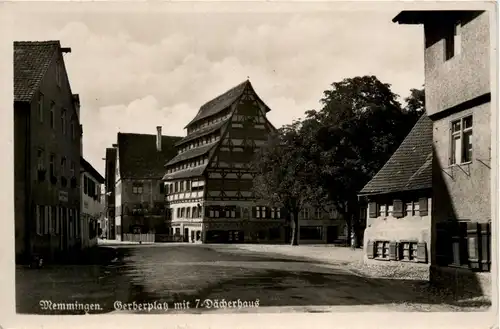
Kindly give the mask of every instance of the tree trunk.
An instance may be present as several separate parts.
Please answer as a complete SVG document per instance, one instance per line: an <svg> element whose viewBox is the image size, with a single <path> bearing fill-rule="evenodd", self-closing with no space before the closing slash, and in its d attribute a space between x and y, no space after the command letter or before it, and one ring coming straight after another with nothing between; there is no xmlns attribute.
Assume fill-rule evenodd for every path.
<svg viewBox="0 0 500 329"><path fill-rule="evenodd" d="M291 235L292 233L291 240L291 245L293 246L297 246L298 244L298 232L299 228L298 221L298 212L294 212L292 216L293 216L293 218L291 222L292 230Z"/></svg>

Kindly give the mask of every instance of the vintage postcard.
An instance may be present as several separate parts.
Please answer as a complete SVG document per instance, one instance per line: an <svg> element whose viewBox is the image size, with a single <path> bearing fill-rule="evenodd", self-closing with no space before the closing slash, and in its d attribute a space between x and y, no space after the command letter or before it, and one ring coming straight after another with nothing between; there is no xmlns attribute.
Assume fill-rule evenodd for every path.
<svg viewBox="0 0 500 329"><path fill-rule="evenodd" d="M497 306L498 132L497 5L484 2L372 2L173 2L169 3L87 2L2 3L2 64L7 71L2 136L6 137L4 217L5 291L13 291L6 307L13 310L3 327L111 326L120 317L120 326L197 327L292 327L340 325L364 327L376 323L381 326L395 313L405 326L494 326ZM422 320L430 317L448 316L447 320Z"/></svg>

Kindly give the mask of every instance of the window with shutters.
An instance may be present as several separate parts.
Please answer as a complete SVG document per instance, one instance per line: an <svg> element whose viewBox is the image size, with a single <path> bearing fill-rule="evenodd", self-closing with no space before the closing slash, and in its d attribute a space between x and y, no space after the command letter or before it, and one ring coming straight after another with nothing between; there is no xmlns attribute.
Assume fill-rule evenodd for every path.
<svg viewBox="0 0 500 329"><path fill-rule="evenodd" d="M261 218L267 218L266 209L266 207L261 207Z"/></svg>
<svg viewBox="0 0 500 329"><path fill-rule="evenodd" d="M186 209L186 218L191 218L191 208L189 207L187 208Z"/></svg>
<svg viewBox="0 0 500 329"><path fill-rule="evenodd" d="M261 208L260 206L256 206L255 209L255 217L257 218L261 218Z"/></svg>
<svg viewBox="0 0 500 329"><path fill-rule="evenodd" d="M281 210L280 208L276 208L276 212L274 213L276 213L276 217L277 219L281 219Z"/></svg>
<svg viewBox="0 0 500 329"><path fill-rule="evenodd" d="M400 255L401 253L400 259L403 261L417 261L418 259L417 251L418 243L413 241L401 241L399 245L400 247Z"/></svg>
<svg viewBox="0 0 500 329"><path fill-rule="evenodd" d="M180 208L177 208L176 214L178 219L179 217L180 219Z"/></svg>
<svg viewBox="0 0 500 329"><path fill-rule="evenodd" d="M382 259L389 259L390 254L389 249L389 241L376 241L375 244L375 258Z"/></svg>
<svg viewBox="0 0 500 329"><path fill-rule="evenodd" d="M450 157L450 165L467 163L472 161L472 140L473 116L467 116L451 123L451 134Z"/></svg>

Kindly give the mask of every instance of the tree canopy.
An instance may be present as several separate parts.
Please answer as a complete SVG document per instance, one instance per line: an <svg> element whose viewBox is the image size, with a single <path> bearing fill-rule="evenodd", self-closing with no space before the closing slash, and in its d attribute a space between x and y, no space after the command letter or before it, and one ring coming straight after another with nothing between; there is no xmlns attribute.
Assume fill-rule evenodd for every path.
<svg viewBox="0 0 500 329"><path fill-rule="evenodd" d="M360 76L332 83L331 89L324 91L324 96L320 101L322 109L306 111L304 119L279 129L263 150L260 158L256 160L257 177L255 187L261 197L274 203L278 202L294 214L306 204L319 206L327 202L334 205L346 221L350 230L351 224L358 228L358 215L357 194L363 187L382 167L399 146L424 111L425 99L423 90L412 89L404 107L398 100L398 96L391 91L391 86L378 80L375 76Z"/></svg>

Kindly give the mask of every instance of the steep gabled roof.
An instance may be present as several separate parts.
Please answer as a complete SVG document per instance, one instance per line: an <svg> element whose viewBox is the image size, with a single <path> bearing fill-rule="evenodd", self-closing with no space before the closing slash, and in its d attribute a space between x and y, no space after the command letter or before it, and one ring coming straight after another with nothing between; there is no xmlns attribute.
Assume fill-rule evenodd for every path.
<svg viewBox="0 0 500 329"><path fill-rule="evenodd" d="M118 133L119 166L121 178L154 179L161 179L165 174L164 164L176 155L176 150L175 145L182 137L168 136L162 136L162 150L157 152L156 145L156 135L125 133Z"/></svg>
<svg viewBox="0 0 500 329"><path fill-rule="evenodd" d="M359 195L380 194L425 189L432 188L432 163L433 145L432 122L424 113L396 151L383 167L365 186L360 192Z"/></svg>
<svg viewBox="0 0 500 329"><path fill-rule="evenodd" d="M60 41L16 41L14 44L14 101L21 101L30 102L37 91L44 76L54 57L55 52L60 48Z"/></svg>
<svg viewBox="0 0 500 329"><path fill-rule="evenodd" d="M203 119L216 114L222 111L231 105L241 96L245 89L250 83L248 80L246 80L222 94L202 105L194 119L188 123L187 127L199 120Z"/></svg>
<svg viewBox="0 0 500 329"><path fill-rule="evenodd" d="M80 157L80 161L82 172L87 172L101 184L104 184L105 180L103 176L87 161L82 157Z"/></svg>

